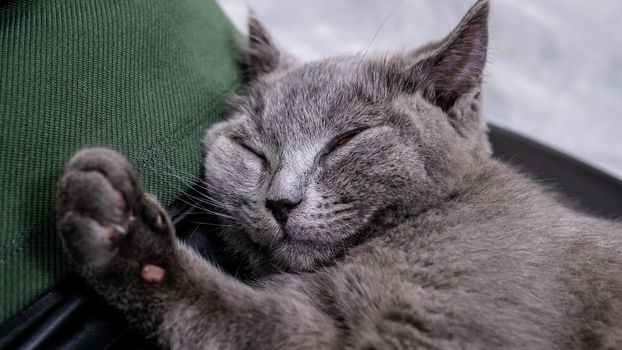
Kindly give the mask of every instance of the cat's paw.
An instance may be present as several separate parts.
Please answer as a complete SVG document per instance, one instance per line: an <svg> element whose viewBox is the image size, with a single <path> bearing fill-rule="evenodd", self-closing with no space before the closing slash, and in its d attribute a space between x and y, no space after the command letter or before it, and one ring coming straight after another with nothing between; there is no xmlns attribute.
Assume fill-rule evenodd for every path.
<svg viewBox="0 0 622 350"><path fill-rule="evenodd" d="M57 212L59 232L66 251L74 264L83 275L90 277L112 269L115 274L138 272L145 264L158 263L158 257L167 255L162 250L170 249L170 240L172 233L172 227L165 213L153 197L144 193L137 174L130 162L123 156L114 150L103 148L91 148L79 152L68 162L63 176L58 185L57 200Z"/></svg>

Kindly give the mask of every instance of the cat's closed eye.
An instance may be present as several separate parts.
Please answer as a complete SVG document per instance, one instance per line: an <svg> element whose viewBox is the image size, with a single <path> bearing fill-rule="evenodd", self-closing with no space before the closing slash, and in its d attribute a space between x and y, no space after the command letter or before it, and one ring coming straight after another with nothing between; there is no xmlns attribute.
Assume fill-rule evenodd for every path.
<svg viewBox="0 0 622 350"><path fill-rule="evenodd" d="M323 157L333 152L339 148L343 146L359 134L365 130L363 127L358 129L352 130L340 135L332 140L325 146L324 150L321 155Z"/></svg>
<svg viewBox="0 0 622 350"><path fill-rule="evenodd" d="M238 145L247 151L247 152L251 153L258 158L263 162L267 162L267 159L263 153L250 146L240 138L238 137L232 137L232 140Z"/></svg>

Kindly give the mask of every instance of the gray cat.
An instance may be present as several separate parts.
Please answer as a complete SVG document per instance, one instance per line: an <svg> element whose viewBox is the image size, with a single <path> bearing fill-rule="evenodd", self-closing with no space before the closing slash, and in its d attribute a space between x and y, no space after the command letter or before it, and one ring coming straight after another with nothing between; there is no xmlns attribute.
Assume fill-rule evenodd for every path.
<svg viewBox="0 0 622 350"><path fill-rule="evenodd" d="M68 164L58 190L58 226L66 251L81 274L108 302L123 311L130 321L164 346L176 349L206 348L223 349L622 349L622 224L585 216L561 205L556 196L508 166L492 158L480 106L482 73L486 60L489 1L478 1L448 38L409 53L387 57L343 56L302 64L278 50L256 18L250 18L249 44L244 57L246 83L233 100L231 117L209 129L204 143L205 184L223 227L217 232L233 254L245 257L258 278L246 284L222 272L176 239L168 216L153 198L144 194L135 170L123 156L109 149L87 149L76 154Z"/></svg>

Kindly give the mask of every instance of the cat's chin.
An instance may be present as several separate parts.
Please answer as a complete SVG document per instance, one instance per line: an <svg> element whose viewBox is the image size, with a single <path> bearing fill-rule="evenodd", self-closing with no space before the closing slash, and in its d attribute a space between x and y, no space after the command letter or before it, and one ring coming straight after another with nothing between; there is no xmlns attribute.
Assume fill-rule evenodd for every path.
<svg viewBox="0 0 622 350"><path fill-rule="evenodd" d="M290 238L286 238L280 242L277 246L273 248L271 256L272 262L283 270L291 272L304 272L313 271L319 267L332 264L338 256L340 256L343 252L339 244L335 244L310 240L298 240Z"/></svg>

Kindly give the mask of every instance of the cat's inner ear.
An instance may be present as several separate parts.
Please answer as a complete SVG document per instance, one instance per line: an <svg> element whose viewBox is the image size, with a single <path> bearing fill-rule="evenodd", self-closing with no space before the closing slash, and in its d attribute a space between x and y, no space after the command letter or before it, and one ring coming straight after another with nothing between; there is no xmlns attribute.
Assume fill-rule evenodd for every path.
<svg viewBox="0 0 622 350"><path fill-rule="evenodd" d="M241 63L244 65L243 69L248 80L252 80L258 76L270 73L276 70L280 66L284 64L283 60L284 56L275 44L271 36L261 22L257 18L255 14L251 11L248 21L248 41L246 46L242 51Z"/></svg>
<svg viewBox="0 0 622 350"><path fill-rule="evenodd" d="M431 100L445 111L450 110L461 96L481 87L482 75L486 60L488 40L488 24L489 4L488 0L479 0L467 13L456 28L444 39L421 54L424 57L413 66L414 72L421 80L418 85L422 88Z"/></svg>

